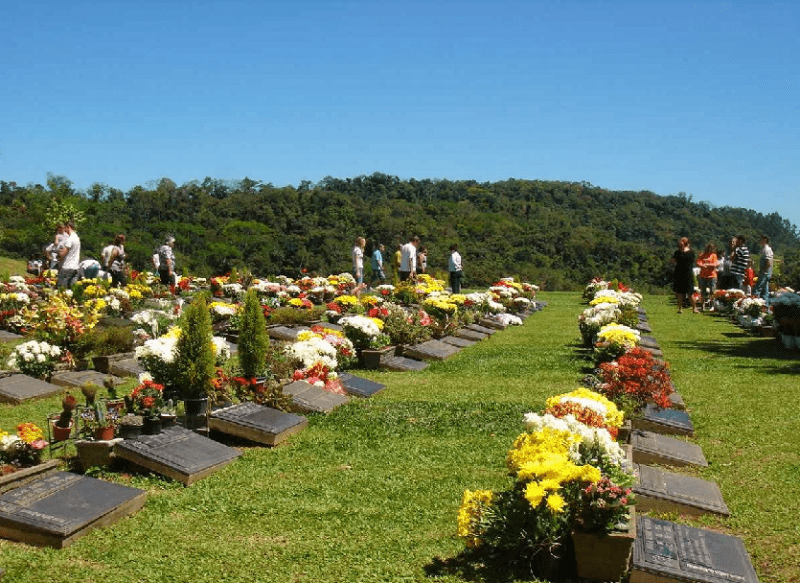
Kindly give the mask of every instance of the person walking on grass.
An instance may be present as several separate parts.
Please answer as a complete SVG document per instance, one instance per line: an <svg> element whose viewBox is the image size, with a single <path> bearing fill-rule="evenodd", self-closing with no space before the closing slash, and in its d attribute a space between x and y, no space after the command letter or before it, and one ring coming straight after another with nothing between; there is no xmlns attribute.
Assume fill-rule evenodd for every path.
<svg viewBox="0 0 800 583"><path fill-rule="evenodd" d="M61 263L57 279L57 287L61 289L69 289L77 280L80 263L81 240L74 229L74 225L71 221L64 224L64 232L66 236L59 251L59 255Z"/></svg>
<svg viewBox="0 0 800 583"><path fill-rule="evenodd" d="M716 246L709 242L704 252L700 254L697 260L697 264L700 268L700 272L698 277L698 281L702 298L702 304L700 310L702 311L710 304L710 310L713 311L712 299L716 288L717 280L717 268L719 263L716 252Z"/></svg>
<svg viewBox="0 0 800 583"><path fill-rule="evenodd" d="M761 298L765 301L767 308L769 308L770 304L769 284L772 276L774 261L774 254L769 244L769 236L762 234L760 240L761 250L759 264L759 272L757 282L754 291L754 295Z"/></svg>
<svg viewBox="0 0 800 583"><path fill-rule="evenodd" d="M401 262L399 270L400 282L405 281L416 276L417 270L417 254L416 250L420 242L419 236L414 236L409 242L402 246L401 253Z"/></svg>
<svg viewBox="0 0 800 583"><path fill-rule="evenodd" d="M452 294L461 294L461 282L463 274L462 267L462 259L459 253L457 243L450 246L450 255L448 263L448 267L450 284Z"/></svg>
<svg viewBox="0 0 800 583"><path fill-rule="evenodd" d="M384 262L383 258L384 246L383 244L378 244L373 251L371 258L372 276L370 284L374 288L376 280L382 286L385 282L386 278L384 270Z"/></svg>
<svg viewBox="0 0 800 583"><path fill-rule="evenodd" d="M746 245L746 237L742 235L736 236L736 246L731 256L731 265L730 270L731 274L735 280L736 289L744 290L744 282L746 271L750 262L750 255L748 247Z"/></svg>
<svg viewBox="0 0 800 583"><path fill-rule="evenodd" d="M682 237L678 243L678 247L674 253L670 261L675 265L674 271L673 290L675 293L678 306L678 313L681 313L687 299L692 308L694 313L698 313L694 297L694 275L693 270L695 262L695 255L691 248L687 237Z"/></svg>

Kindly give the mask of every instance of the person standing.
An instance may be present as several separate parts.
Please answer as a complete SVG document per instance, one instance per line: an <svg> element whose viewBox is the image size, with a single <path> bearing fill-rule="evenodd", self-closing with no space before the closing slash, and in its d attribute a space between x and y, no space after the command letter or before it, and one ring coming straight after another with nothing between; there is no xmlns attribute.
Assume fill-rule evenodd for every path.
<svg viewBox="0 0 800 583"><path fill-rule="evenodd" d="M372 276L370 284L373 287L376 280L382 285L385 283L386 278L384 270L383 256L384 248L384 244L378 244L375 248L372 254L371 259Z"/></svg>
<svg viewBox="0 0 800 583"><path fill-rule="evenodd" d="M461 294L461 282L463 274L462 267L462 259L459 253L457 243L450 246L450 255L448 263L449 279L452 294Z"/></svg>
<svg viewBox="0 0 800 583"><path fill-rule="evenodd" d="M687 298L687 296L694 313L698 313L694 298L694 278L693 269L695 262L695 255L691 248L687 237L682 237L679 242L677 250L674 253L671 262L675 265L674 272L673 290L675 293L678 306L678 314L682 313L682 309Z"/></svg>
<svg viewBox="0 0 800 583"><path fill-rule="evenodd" d="M702 304L700 310L703 311L712 298L716 288L718 259L716 253L716 248L713 243L709 243L704 252L700 254L697 260L697 264L700 268L700 272L698 277L698 281L702 298ZM710 308L713 312L713 303Z"/></svg>
<svg viewBox="0 0 800 583"><path fill-rule="evenodd" d="M360 286L363 282L363 254L366 242L366 240L362 237L357 237L353 249L351 253L353 266L353 272L357 285Z"/></svg>
<svg viewBox="0 0 800 583"><path fill-rule="evenodd" d="M417 254L417 268L419 273L427 273L427 250L426 246L421 246Z"/></svg>
<svg viewBox="0 0 800 583"><path fill-rule="evenodd" d="M175 261L174 250L175 238L171 236L167 236L164 244L159 249L159 275L161 283L170 287L174 294L175 278Z"/></svg>
<svg viewBox="0 0 800 583"><path fill-rule="evenodd" d="M393 271L393 284L396 286L399 282L399 274L402 258L402 247L399 243L393 256L393 261L392 265Z"/></svg>
<svg viewBox="0 0 800 583"><path fill-rule="evenodd" d="M111 274L112 284L113 287L123 287L127 284L125 271L126 269L125 260L126 256L124 247L125 239L125 235L119 233L115 238L108 261L108 270Z"/></svg>
<svg viewBox="0 0 800 583"><path fill-rule="evenodd" d="M71 221L64 224L64 233L66 237L61 245L59 252L61 263L57 279L57 287L62 289L69 288L77 281L78 272L80 264L80 253L81 245L80 238L74 229L74 225Z"/></svg>
<svg viewBox="0 0 800 583"><path fill-rule="evenodd" d="M746 245L746 237L742 235L736 236L736 245L731 257L731 265L730 269L731 275L735 278L735 282L737 289L743 289L745 274L750 262L750 255L749 250Z"/></svg>
<svg viewBox="0 0 800 583"><path fill-rule="evenodd" d="M419 244L420 240L418 236L414 236L409 242L402 246L401 251L401 262L399 270L400 282L405 281L416 276L417 270L416 259L417 261L417 255L416 250Z"/></svg>
<svg viewBox="0 0 800 583"><path fill-rule="evenodd" d="M769 243L769 236L762 234L760 240L761 249L758 279L753 294L765 300L766 306L770 306L769 284L772 276L774 261L774 255Z"/></svg>

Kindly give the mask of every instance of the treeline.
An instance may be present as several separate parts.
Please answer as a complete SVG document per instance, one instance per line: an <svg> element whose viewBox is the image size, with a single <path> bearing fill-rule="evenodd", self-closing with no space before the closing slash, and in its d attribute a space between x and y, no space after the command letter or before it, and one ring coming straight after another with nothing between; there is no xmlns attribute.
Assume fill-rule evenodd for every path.
<svg viewBox="0 0 800 583"><path fill-rule="evenodd" d="M624 278L644 290L668 286L672 270L668 261L679 237L688 236L698 251L709 241L723 246L736 233L746 235L755 254L759 233L769 233L777 256L782 257L784 277L800 279L795 273L800 246L797 228L776 213L765 215L750 209L713 206L684 195L660 196L648 191L609 191L586 183L512 179L499 182L400 179L383 173L344 179L328 177L315 184L305 181L298 186L278 187L247 178L237 181L207 179L179 185L167 178L146 187L137 186L126 192L99 183L77 192L67 178L50 175L46 185L18 185L0 180L0 221L2 254L24 258L37 254L52 237L54 221L77 211L84 256L95 256L118 233L126 233L129 258L134 268L146 268L154 249L168 233L176 236L177 263L196 275L212 275L246 267L257 275L326 273L350 270L350 251L357 235L368 238L367 253L376 241L384 244L389 256L398 245L418 233L428 250L431 271L445 271L449 244L458 243L462 254L467 285L484 285L504 275L516 275L551 289L575 288L595 276Z"/></svg>

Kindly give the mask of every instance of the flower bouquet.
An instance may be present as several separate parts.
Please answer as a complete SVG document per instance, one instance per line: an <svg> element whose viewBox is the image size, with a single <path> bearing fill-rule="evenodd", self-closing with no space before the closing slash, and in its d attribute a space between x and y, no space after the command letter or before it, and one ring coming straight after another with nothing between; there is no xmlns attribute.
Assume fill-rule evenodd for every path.
<svg viewBox="0 0 800 583"><path fill-rule="evenodd" d="M25 422L17 425L17 435L12 435L0 430L0 457L3 462L15 468L33 466L40 463L43 450L49 444L44 438L43 430L32 422Z"/></svg>
<svg viewBox="0 0 800 583"><path fill-rule="evenodd" d="M620 356L637 345L640 339L640 334L637 330L621 324L607 324L601 328L596 337L594 344L595 359L599 362L612 360Z"/></svg>
<svg viewBox="0 0 800 583"><path fill-rule="evenodd" d="M339 323L342 327L342 331L351 342L356 349L373 348L380 348L390 344L390 338L385 334L383 334L384 324L383 320L356 315L342 318Z"/></svg>
<svg viewBox="0 0 800 583"><path fill-rule="evenodd" d="M650 403L662 408L671 407L670 396L673 391L668 363L656 360L650 352L639 348L635 348L620 356L616 361L601 363L599 368L600 383L597 389L622 408L638 410Z"/></svg>
<svg viewBox="0 0 800 583"><path fill-rule="evenodd" d="M12 352L8 360L7 365L9 368L18 370L23 374L37 378L44 378L51 374L62 355L62 350L58 346L42 341L31 340L17 345Z"/></svg>
<svg viewBox="0 0 800 583"><path fill-rule="evenodd" d="M158 416L164 404L163 397L164 386L151 380L145 380L134 389L130 395L125 397L126 406L129 413L138 414L145 418Z"/></svg>

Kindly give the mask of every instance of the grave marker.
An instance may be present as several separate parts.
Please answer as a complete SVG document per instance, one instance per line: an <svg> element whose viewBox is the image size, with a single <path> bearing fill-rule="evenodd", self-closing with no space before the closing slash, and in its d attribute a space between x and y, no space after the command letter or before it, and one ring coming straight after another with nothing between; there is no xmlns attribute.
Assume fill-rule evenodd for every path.
<svg viewBox="0 0 800 583"><path fill-rule="evenodd" d="M128 358L130 359L125 359L109 362L109 373L119 377L137 377L142 373L146 372L143 366L134 358Z"/></svg>
<svg viewBox="0 0 800 583"><path fill-rule="evenodd" d="M295 410L302 412L315 412L327 414L337 407L350 401L349 397L337 394L315 386L305 381L295 381L283 387L283 393L292 396L293 405Z"/></svg>
<svg viewBox="0 0 800 583"><path fill-rule="evenodd" d="M509 326L502 322L491 317L492 316L487 316L480 320L480 325L487 328L491 328L495 330L504 330Z"/></svg>
<svg viewBox="0 0 800 583"><path fill-rule="evenodd" d="M669 397L672 409L684 410L686 409L686 405L680 394L674 390L674 384L672 384L673 390Z"/></svg>
<svg viewBox="0 0 800 583"><path fill-rule="evenodd" d="M426 369L429 365L427 362L400 356L394 356L386 359L382 363L382 367L388 370L400 372L419 371Z"/></svg>
<svg viewBox="0 0 800 583"><path fill-rule="evenodd" d="M278 444L308 426L308 419L298 415L288 413L250 402L245 402L212 412L208 422L209 428L227 434L232 435L260 443L273 446Z"/></svg>
<svg viewBox="0 0 800 583"><path fill-rule="evenodd" d="M54 372L51 378L51 383L59 386L76 388L82 386L87 383L91 383L98 386L103 387L106 379L112 379L114 386L125 382L120 378L113 375L105 374L92 370L85 370L83 371L70 371Z"/></svg>
<svg viewBox="0 0 800 583"><path fill-rule="evenodd" d="M441 337L441 341L447 344L461 348L465 348L473 345L477 343L477 341L459 337L453 336L446 336L442 338Z"/></svg>
<svg viewBox="0 0 800 583"><path fill-rule="evenodd" d="M459 347L453 346L435 339L432 339L416 345L404 348L403 354L405 357L414 358L420 360L432 360L441 361L451 357L456 354L461 350Z"/></svg>
<svg viewBox="0 0 800 583"><path fill-rule="evenodd" d="M498 330L492 327L473 323L465 326L466 329L490 336L496 333Z"/></svg>
<svg viewBox="0 0 800 583"><path fill-rule="evenodd" d="M651 333L652 329L646 320L639 320L638 324L637 325L637 330L644 333Z"/></svg>
<svg viewBox="0 0 800 583"><path fill-rule="evenodd" d="M630 583L758 583L758 579L747 552L739 538L708 530L696 528L642 516L637 518L637 537L634 542L632 568L630 578Z"/></svg>
<svg viewBox="0 0 800 583"><path fill-rule="evenodd" d="M467 340L474 342L478 342L485 339L489 337L489 335L473 330L469 328L461 328L456 330L454 334L455 337Z"/></svg>
<svg viewBox="0 0 800 583"><path fill-rule="evenodd" d="M18 334L13 333L5 330L0 330L0 342L4 343L7 342L13 342L24 339L24 337Z"/></svg>
<svg viewBox="0 0 800 583"><path fill-rule="evenodd" d="M62 548L99 527L112 524L125 516L136 512L144 505L147 495L145 491L84 476L59 471L22 485L0 495L0 536L29 544Z"/></svg>
<svg viewBox="0 0 800 583"><path fill-rule="evenodd" d="M694 428L691 420L688 414L684 410L672 409L663 409L651 404L647 404L640 414L632 418L632 423L633 429L637 429L659 433L677 435L694 436Z"/></svg>
<svg viewBox="0 0 800 583"><path fill-rule="evenodd" d="M654 337L647 335L642 334L640 337L639 346L644 347L652 348L660 350L660 346Z"/></svg>
<svg viewBox="0 0 800 583"><path fill-rule="evenodd" d="M114 454L137 465L180 482L187 486L227 465L240 455L239 451L214 441L190 430L175 426L164 430L159 435L142 435L135 439L127 439L114 445Z"/></svg>
<svg viewBox="0 0 800 583"><path fill-rule="evenodd" d="M698 478L667 471L652 466L636 465L638 480L633 489L636 496L636 509L643 512L674 513L696 516L711 513L729 517L729 510L716 483Z"/></svg>
<svg viewBox="0 0 800 583"><path fill-rule="evenodd" d="M278 340L290 342L294 342L301 330L304 330L308 328L291 328L284 326L276 326L268 328L268 333L269 337Z"/></svg>
<svg viewBox="0 0 800 583"><path fill-rule="evenodd" d="M15 405L29 400L47 397L62 391L62 387L22 374L11 373L0 378L0 403L9 403Z"/></svg>
<svg viewBox="0 0 800 583"><path fill-rule="evenodd" d="M352 396L365 397L370 397L384 390L386 385L344 372L339 374L339 379L348 394Z"/></svg>
<svg viewBox="0 0 800 583"><path fill-rule="evenodd" d="M693 465L707 468L708 464L701 449L698 445L678 439L647 431L635 430L631 434L631 441L634 463L650 465L689 466Z"/></svg>

